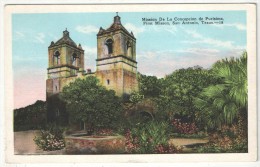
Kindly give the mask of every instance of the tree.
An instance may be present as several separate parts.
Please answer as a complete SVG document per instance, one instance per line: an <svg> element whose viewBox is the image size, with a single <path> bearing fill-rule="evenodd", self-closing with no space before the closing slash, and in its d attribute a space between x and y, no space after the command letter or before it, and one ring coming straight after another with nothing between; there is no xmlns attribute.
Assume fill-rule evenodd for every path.
<svg viewBox="0 0 260 167"><path fill-rule="evenodd" d="M212 69L212 73L221 80L221 83L207 87L203 91L199 97L195 99L196 106L200 110L198 118L202 121L204 121L209 128L218 128L224 125L230 125L234 123L240 119L245 125L247 120L247 76L247 54L245 51L240 58L236 58L224 59L219 61L214 64Z"/></svg>
<svg viewBox="0 0 260 167"><path fill-rule="evenodd" d="M14 129L15 131L26 130L38 129L44 126L45 125L46 117L46 103L45 101L37 100L34 104L27 106L23 108L15 109L14 112Z"/></svg>
<svg viewBox="0 0 260 167"><path fill-rule="evenodd" d="M171 117L177 117L181 119L185 122L194 122L195 120L196 109L194 103L194 97L196 97L200 94L203 89L210 85L217 83L219 81L207 70L196 66L196 67L184 69L180 69L175 71L171 74L165 77L163 84L163 88L161 96L159 100L159 108L161 112L167 111Z"/></svg>
<svg viewBox="0 0 260 167"><path fill-rule="evenodd" d="M87 124L88 129L109 128L113 128L117 125L114 124L119 120L122 113L122 109L119 97L116 96L114 90L108 90L104 87L100 85L98 79L92 76L82 79L78 79L63 88L63 91L61 95L62 99L66 102L70 121L74 122L81 121Z"/></svg>
<svg viewBox="0 0 260 167"><path fill-rule="evenodd" d="M160 95L161 91L162 83L162 79L159 79L155 76L148 76L141 74L138 75L139 89L139 93L143 95L145 96L143 97L158 97Z"/></svg>

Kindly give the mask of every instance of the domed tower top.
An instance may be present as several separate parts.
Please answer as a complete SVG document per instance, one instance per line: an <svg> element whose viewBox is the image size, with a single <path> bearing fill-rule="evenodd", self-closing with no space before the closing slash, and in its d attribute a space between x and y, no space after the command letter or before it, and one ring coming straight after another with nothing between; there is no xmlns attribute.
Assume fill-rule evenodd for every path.
<svg viewBox="0 0 260 167"><path fill-rule="evenodd" d="M69 31L67 31L67 27L64 32L63 30L63 37L69 37Z"/></svg>
<svg viewBox="0 0 260 167"><path fill-rule="evenodd" d="M54 43L55 42L51 42L51 45L48 47L59 46L63 44L67 44L73 47L77 48L77 46L75 42L71 39L69 35L69 30L68 32L67 28L63 31L63 35L58 41Z"/></svg>
<svg viewBox="0 0 260 167"><path fill-rule="evenodd" d="M119 19L122 19L118 16L118 12L116 12L116 16L114 18L114 24L121 24L121 20Z"/></svg>
<svg viewBox="0 0 260 167"><path fill-rule="evenodd" d="M63 32L61 38L56 42L52 41L49 47L48 48L48 78L53 79L53 78L66 77L75 76L80 68L84 68L84 51L79 43L79 45L78 45L71 39L69 35L70 35L68 29L67 31L67 27Z"/></svg>
<svg viewBox="0 0 260 167"><path fill-rule="evenodd" d="M101 36L105 34L110 34L108 33L114 32L120 30L121 30L127 34L128 35L135 39L134 35L128 31L126 29L121 23L121 18L118 14L118 12L116 12L116 16L114 16L114 20L112 24L107 29L103 29L101 26L100 29L97 35L97 36Z"/></svg>

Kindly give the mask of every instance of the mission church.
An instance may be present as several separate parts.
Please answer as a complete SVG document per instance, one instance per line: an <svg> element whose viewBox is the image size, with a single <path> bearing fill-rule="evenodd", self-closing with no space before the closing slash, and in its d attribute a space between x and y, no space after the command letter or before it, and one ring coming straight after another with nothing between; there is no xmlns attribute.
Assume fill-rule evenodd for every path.
<svg viewBox="0 0 260 167"><path fill-rule="evenodd" d="M63 37L56 42L52 41L48 49L48 69L47 67L48 78L46 82L47 118L48 122L57 122L60 124L66 124L68 121L68 117L65 112L60 112L66 110L64 102L59 97L59 93L62 91L63 87L74 81L78 78L84 78L90 76L95 76L99 79L101 84L107 88L115 91L117 96L121 96L128 95L133 92L138 90L136 53L136 39L132 32L128 32L121 23L121 19L117 14L114 18L114 20L110 27L106 29L100 28L97 34L97 49L96 72L91 72L91 70L84 71L84 50L80 44L77 45L71 38L67 29L63 32Z"/></svg>

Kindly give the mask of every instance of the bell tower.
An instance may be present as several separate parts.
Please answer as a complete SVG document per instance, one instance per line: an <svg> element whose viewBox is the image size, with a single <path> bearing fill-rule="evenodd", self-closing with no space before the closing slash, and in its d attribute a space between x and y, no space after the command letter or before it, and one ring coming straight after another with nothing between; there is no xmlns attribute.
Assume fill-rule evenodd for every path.
<svg viewBox="0 0 260 167"><path fill-rule="evenodd" d="M79 43L78 45L70 38L69 33L66 28L63 32L63 36L56 42L52 41L48 49L48 65L47 72L48 78L46 82L46 90L47 112L47 119L49 123L55 121L61 124L66 124L66 120L67 116L65 112L65 105L63 101L59 99L59 94L64 86L75 79L79 73L84 73L84 51Z"/></svg>
<svg viewBox="0 0 260 167"><path fill-rule="evenodd" d="M54 44L53 40L48 48L48 69L47 92L47 96L50 95L54 94L59 93L62 89L63 84L61 82L63 78L67 78L69 77L76 76L78 72L83 70L84 68L84 51L79 43L78 47L75 42L70 38L69 33L67 30L63 31L63 35L61 39L60 39L55 43Z"/></svg>
<svg viewBox="0 0 260 167"><path fill-rule="evenodd" d="M101 27L97 35L97 56L96 75L100 80L102 85L106 86L109 89L113 89L118 96L126 95L138 90L137 73L136 50L136 39L131 31L130 34L123 26L121 23L121 18L117 14L114 18L113 22L109 28L105 29Z"/></svg>

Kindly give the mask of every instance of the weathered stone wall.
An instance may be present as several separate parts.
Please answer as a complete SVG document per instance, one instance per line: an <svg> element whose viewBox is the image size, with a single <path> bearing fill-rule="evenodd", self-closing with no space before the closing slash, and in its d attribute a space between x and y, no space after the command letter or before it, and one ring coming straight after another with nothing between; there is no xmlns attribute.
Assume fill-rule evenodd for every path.
<svg viewBox="0 0 260 167"><path fill-rule="evenodd" d="M133 93L134 91L137 92L138 90L138 83L136 73L131 71L124 70L124 75L123 73L124 77L123 78L124 82L123 80L124 84L123 85L124 93L129 94Z"/></svg>
<svg viewBox="0 0 260 167"><path fill-rule="evenodd" d="M136 75L137 71L135 67L129 65L124 62L119 62L115 63L109 63L104 65L98 66L98 69L96 73L97 78L99 79L102 85L109 89L115 90L116 94L116 95L121 96L124 94L130 94L134 91L138 91L138 87Z"/></svg>
<svg viewBox="0 0 260 167"><path fill-rule="evenodd" d="M125 153L125 138L122 136L80 136L82 137L67 136L66 138L65 136L66 153L69 154L116 154Z"/></svg>
<svg viewBox="0 0 260 167"><path fill-rule="evenodd" d="M61 76L56 78L48 79L47 78L46 85L46 89L47 97L51 96L51 95L60 93L66 85L69 85L70 83L75 81L76 79L81 78L81 79L86 78L86 77L95 75L94 73L88 74L83 74L83 72L78 72L76 69L75 74L76 75L69 75L69 77L63 77Z"/></svg>
<svg viewBox="0 0 260 167"><path fill-rule="evenodd" d="M97 71L96 74L97 77L100 81L101 85L105 86L107 89L111 89L115 91L116 93L116 95L121 96L123 92L123 74L122 69L110 69L112 70L107 70Z"/></svg>

